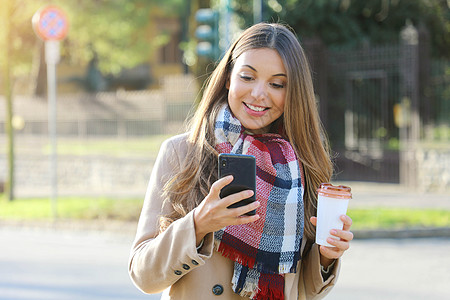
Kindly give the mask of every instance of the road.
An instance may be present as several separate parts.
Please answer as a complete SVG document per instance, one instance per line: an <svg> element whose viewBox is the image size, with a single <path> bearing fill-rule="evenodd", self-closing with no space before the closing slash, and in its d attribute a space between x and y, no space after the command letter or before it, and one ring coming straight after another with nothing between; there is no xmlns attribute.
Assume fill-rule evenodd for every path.
<svg viewBox="0 0 450 300"><path fill-rule="evenodd" d="M151 296L145 295L135 288L128 276L127 269L127 261L132 238L121 234L113 234L108 232L69 230L1 228L0 233L0 299L17 300L29 300L33 299L46 300L79 300L90 299L101 300L124 299L130 300L139 299L155 300L161 298L157 296Z"/></svg>
<svg viewBox="0 0 450 300"><path fill-rule="evenodd" d="M40 229L8 227L2 227L0 231L0 299L29 300L33 299L48 300L75 300L94 299L98 300L125 299L129 300L140 299L154 300L159 299L159 295L144 295L133 286L127 274L127 262L132 236L123 234L95 231ZM450 280L448 269L450 262L450 239L427 238L423 239L381 240L353 240L351 249L344 255L340 278L337 285L326 299L335 300L377 300L381 299L400 300L450 299L450 291L447 284Z"/></svg>
<svg viewBox="0 0 450 300"><path fill-rule="evenodd" d="M327 299L336 300L378 300L382 299L401 300L450 299L450 290L447 285L450 280L450 238L424 238L423 239L375 240L353 240L351 247L343 257L343 263L338 283Z"/></svg>

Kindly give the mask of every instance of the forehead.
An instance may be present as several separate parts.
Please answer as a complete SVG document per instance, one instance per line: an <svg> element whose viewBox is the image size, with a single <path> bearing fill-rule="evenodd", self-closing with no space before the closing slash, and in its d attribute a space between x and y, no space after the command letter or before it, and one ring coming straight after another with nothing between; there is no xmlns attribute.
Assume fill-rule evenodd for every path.
<svg viewBox="0 0 450 300"><path fill-rule="evenodd" d="M286 69L283 62L282 58L276 50L269 48L262 48L258 49L254 49L248 50L244 52L236 59L235 63L235 67L240 68L244 67L249 66L253 67L258 72L268 72L273 74L277 74L281 73L286 74Z"/></svg>

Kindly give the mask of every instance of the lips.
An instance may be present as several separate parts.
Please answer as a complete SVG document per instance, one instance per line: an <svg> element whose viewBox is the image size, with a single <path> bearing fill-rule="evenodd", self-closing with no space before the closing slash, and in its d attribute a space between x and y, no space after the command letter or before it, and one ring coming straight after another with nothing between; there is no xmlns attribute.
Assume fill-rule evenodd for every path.
<svg viewBox="0 0 450 300"><path fill-rule="evenodd" d="M265 107L257 106L256 106L255 106L244 102L244 105L251 110L255 111L256 112L262 112L270 108Z"/></svg>
<svg viewBox="0 0 450 300"><path fill-rule="evenodd" d="M244 107L245 111L248 115L249 116L256 118L260 118L262 117L268 112L269 108L267 107L256 106L254 105L248 104L244 102Z"/></svg>

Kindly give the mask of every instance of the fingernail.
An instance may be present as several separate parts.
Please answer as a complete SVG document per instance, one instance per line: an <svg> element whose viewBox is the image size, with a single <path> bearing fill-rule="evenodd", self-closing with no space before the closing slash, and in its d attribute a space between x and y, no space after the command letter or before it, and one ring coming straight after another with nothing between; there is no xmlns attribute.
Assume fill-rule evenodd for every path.
<svg viewBox="0 0 450 300"><path fill-rule="evenodd" d="M337 233L337 231L333 229L331 231L330 229L330 233L333 235L336 235Z"/></svg>

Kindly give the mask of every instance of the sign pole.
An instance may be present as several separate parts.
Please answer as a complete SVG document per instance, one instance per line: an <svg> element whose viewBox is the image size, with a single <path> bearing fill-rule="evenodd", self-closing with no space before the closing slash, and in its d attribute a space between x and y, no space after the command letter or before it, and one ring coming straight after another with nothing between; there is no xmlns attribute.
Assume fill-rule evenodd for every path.
<svg viewBox="0 0 450 300"><path fill-rule="evenodd" d="M56 127L57 113L56 90L56 64L58 63L60 55L59 53L60 47L60 42L58 41L49 40L45 42L45 54L47 69L47 83L48 105L48 130L51 144L50 163L51 200L52 214L55 220L57 217L57 193L58 195L57 186L57 132Z"/></svg>
<svg viewBox="0 0 450 300"><path fill-rule="evenodd" d="M51 152L49 156L50 166L49 174L51 189L51 200L52 214L55 221L58 216L57 209L57 186L58 182L57 173L57 113L56 90L57 89L56 66L60 59L60 40L64 39L68 30L68 23L67 18L64 12L55 6L46 6L37 11L34 15L32 21L33 28L38 36L45 41L45 57L47 68L47 83L48 105L48 129L51 146Z"/></svg>

